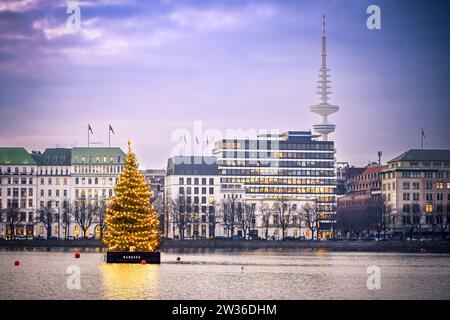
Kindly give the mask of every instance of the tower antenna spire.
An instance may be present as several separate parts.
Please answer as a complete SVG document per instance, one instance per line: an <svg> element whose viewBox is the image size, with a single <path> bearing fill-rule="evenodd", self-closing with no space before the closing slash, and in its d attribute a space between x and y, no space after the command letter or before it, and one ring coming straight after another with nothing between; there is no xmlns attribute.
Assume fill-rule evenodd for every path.
<svg viewBox="0 0 450 320"><path fill-rule="evenodd" d="M310 107L310 111L319 115L322 119L321 124L313 125L314 132L320 133L323 141L328 141L328 133L334 132L336 126L328 123L328 116L338 111L339 107L328 103L329 98L331 86L329 85L331 81L327 79L330 77L328 73L331 70L327 68L326 34L326 17L324 14L322 17L322 51L321 55L322 61L321 67L319 70L319 79L317 85L317 93L320 98L320 102L318 105L314 105Z"/></svg>

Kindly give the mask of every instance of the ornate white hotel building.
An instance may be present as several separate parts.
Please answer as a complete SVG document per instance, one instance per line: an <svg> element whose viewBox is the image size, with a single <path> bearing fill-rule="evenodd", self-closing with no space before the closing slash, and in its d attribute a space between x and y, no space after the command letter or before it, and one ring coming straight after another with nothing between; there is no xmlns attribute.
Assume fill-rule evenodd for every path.
<svg viewBox="0 0 450 320"><path fill-rule="evenodd" d="M20 220L17 224L15 232L17 237L46 237L47 232L37 216L40 208L50 205L56 217L51 230L52 237L66 238L59 222L63 208L69 204L78 204L82 203L94 205L106 201L114 194L114 188L119 174L123 169L125 154L120 148L59 148L48 148L42 153L33 152L29 153L23 148L0 148L0 209L5 209L9 206L17 206L20 211ZM68 229L68 237L77 238L83 235L79 225L73 220ZM99 223L94 219L87 231L86 237L99 237ZM0 225L0 237L6 237L8 233L8 224L3 221Z"/></svg>

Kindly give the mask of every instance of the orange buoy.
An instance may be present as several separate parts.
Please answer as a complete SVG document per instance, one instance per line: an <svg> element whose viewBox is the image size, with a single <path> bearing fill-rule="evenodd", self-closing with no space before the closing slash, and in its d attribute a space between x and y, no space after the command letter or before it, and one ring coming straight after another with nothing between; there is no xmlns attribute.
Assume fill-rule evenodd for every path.
<svg viewBox="0 0 450 320"><path fill-rule="evenodd" d="M146 260L141 260L141 264L143 265L147 264Z"/></svg>
<svg viewBox="0 0 450 320"><path fill-rule="evenodd" d="M78 258L76 259L80 258L80 253L79 252L75 252L75 258Z"/></svg>
<svg viewBox="0 0 450 320"><path fill-rule="evenodd" d="M178 256L176 259L177 262L181 261L181 258Z"/></svg>
<svg viewBox="0 0 450 320"><path fill-rule="evenodd" d="M17 259L14 263L15 266L19 266L20 265L20 261L18 260Z"/></svg>

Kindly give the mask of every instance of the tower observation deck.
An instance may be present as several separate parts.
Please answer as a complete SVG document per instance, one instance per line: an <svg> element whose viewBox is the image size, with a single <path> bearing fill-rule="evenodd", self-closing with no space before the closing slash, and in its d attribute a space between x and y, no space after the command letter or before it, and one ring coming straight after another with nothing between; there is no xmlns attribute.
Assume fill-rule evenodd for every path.
<svg viewBox="0 0 450 320"><path fill-rule="evenodd" d="M340 107L328 103L331 92L330 80L328 78L331 76L327 73L331 70L327 68L327 64L326 57L327 59L326 44L326 20L324 14L323 18L322 41L322 64L319 70L319 79L317 85L317 93L320 97L320 104L310 106L310 111L321 116L321 123L313 125L313 130L321 135L323 141L328 141L328 134L329 134L335 131L335 124L328 124L328 116L338 111Z"/></svg>

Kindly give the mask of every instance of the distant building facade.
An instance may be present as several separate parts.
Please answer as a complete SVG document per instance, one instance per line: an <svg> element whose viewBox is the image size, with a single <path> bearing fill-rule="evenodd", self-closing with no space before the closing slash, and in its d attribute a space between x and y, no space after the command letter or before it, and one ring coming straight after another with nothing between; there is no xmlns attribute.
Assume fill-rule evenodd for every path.
<svg viewBox="0 0 450 320"><path fill-rule="evenodd" d="M220 186L218 167L214 157L186 156L176 156L168 159L167 172L164 188L167 212L167 224L166 235L170 238L178 239L183 238L209 238L213 235L221 235L221 228L210 220L211 217L216 218L216 208L217 202L220 198L219 190Z"/></svg>
<svg viewBox="0 0 450 320"><path fill-rule="evenodd" d="M11 236L11 232L20 237L32 237L34 232L34 214L36 207L37 181L37 164L34 158L23 148L0 148L0 210L5 210L9 208L18 208L19 214L6 216L6 211L3 217L3 221L0 221L0 237L5 238Z"/></svg>
<svg viewBox="0 0 450 320"><path fill-rule="evenodd" d="M381 194L381 184L382 186L381 177L381 171L387 167L377 163L373 163L364 168L360 174L355 174L349 177L349 182L347 188L347 193L350 195L356 196Z"/></svg>
<svg viewBox="0 0 450 320"><path fill-rule="evenodd" d="M48 148L43 153L35 152L29 153L23 148L0 148L0 208L5 209L9 206L18 207L21 213L20 221L15 229L15 236L37 237L46 238L48 234L57 238L99 237L99 223L95 218L90 221L83 222L84 226L90 225L84 231L80 226L82 219L73 212L67 228L62 228L62 217L65 209L69 206L106 206L108 201L114 194L114 187L118 179L118 175L122 172L126 154L119 148L92 148ZM42 208L51 208L52 215L50 225L51 231L47 232L48 226L42 220ZM1 225L1 237L8 237L8 223L4 221Z"/></svg>
<svg viewBox="0 0 450 320"><path fill-rule="evenodd" d="M320 141L308 131L290 131L279 135L261 135L257 139L231 140L223 139L215 143L214 152L217 162L220 179L220 188L221 198L241 198L256 207L255 230L258 236L264 236L268 229L263 226L263 207L282 201L288 204L290 211L294 206L297 210L306 203L313 203L317 210L319 225L319 236L323 238L332 237L335 222L336 192L336 182L334 164L334 143L330 141ZM292 217L285 232L284 236L303 236L306 231L298 225L299 219ZM269 234L273 235L280 239L283 235L279 234L279 215L274 214L271 218Z"/></svg>
<svg viewBox="0 0 450 320"><path fill-rule="evenodd" d="M386 206L391 213L390 220L390 228L392 233L409 233L413 234L428 233L439 233L444 234L449 232L450 212L450 150L413 149L405 152L389 161L387 167L381 172L382 178L382 195Z"/></svg>
<svg viewBox="0 0 450 320"><path fill-rule="evenodd" d="M165 169L147 169L145 170L141 170L145 180L150 187L152 194L150 200L154 206L157 212L160 223L160 229L163 233L165 235L168 228L168 221L164 218L166 218L165 209L166 211L165 202L165 195L164 191L166 171Z"/></svg>

